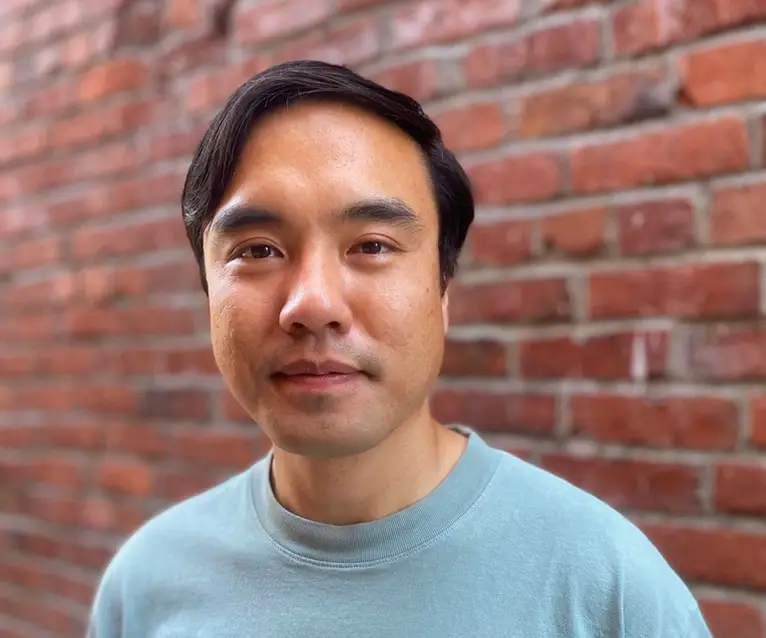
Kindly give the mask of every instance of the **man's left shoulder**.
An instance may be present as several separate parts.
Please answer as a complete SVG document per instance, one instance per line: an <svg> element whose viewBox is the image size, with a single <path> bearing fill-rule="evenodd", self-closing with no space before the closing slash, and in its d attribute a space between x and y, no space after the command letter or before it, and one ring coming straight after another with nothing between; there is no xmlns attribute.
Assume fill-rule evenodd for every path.
<svg viewBox="0 0 766 638"><path fill-rule="evenodd" d="M562 573L567 574L568 587L581 593L604 608L616 610L620 617L619 624L626 635L702 638L710 635L700 615L696 600L688 587L638 525L607 503L573 484L534 464L506 455L499 472L501 507L516 512L517 519L531 521L535 528L526 531L530 536L545 539L549 556L555 556Z"/></svg>

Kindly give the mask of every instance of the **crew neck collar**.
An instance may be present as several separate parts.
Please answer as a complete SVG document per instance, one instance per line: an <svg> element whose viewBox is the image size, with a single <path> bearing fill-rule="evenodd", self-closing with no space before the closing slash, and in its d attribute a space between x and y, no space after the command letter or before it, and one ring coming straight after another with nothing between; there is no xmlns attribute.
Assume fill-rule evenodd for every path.
<svg viewBox="0 0 766 638"><path fill-rule="evenodd" d="M350 566L366 563L391 561L427 543L453 525L477 500L494 474L500 458L500 452L490 447L472 429L452 427L468 437L466 448L450 472L435 489L418 501L404 509L375 521L348 525L335 525L313 521L299 516L285 509L276 499L269 478L272 452L253 467L253 480L248 482L252 489L251 498L259 520L265 531L283 550L297 558L313 562Z"/></svg>

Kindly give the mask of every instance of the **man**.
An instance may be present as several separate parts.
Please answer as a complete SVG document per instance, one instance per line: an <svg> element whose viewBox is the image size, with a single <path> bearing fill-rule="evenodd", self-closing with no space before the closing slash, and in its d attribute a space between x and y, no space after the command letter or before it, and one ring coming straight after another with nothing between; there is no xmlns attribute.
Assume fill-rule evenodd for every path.
<svg viewBox="0 0 766 638"><path fill-rule="evenodd" d="M272 451L248 470L154 518L125 543L104 573L93 607L90 634L93 638L367 636L460 637L630 637L684 638L710 636L691 593L636 527L608 506L550 474L490 446L466 427L440 425L429 415L428 396L440 369L448 317L448 286L474 213L469 180L417 103L337 66L305 61L271 67L238 89L206 132L193 159L183 193L183 215L209 304L214 355L231 392L273 443Z"/></svg>

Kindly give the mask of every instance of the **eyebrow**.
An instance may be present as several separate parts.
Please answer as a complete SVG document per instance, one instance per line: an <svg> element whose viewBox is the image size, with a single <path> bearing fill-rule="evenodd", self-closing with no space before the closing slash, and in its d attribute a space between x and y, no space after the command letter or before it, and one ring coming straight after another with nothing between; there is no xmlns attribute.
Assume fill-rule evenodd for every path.
<svg viewBox="0 0 766 638"><path fill-rule="evenodd" d="M415 231L424 228L423 223L412 209L399 198L373 198L352 203L341 210L339 216L342 221L353 222L381 222ZM211 222L210 231L219 234L230 234L243 229L267 226L281 226L285 224L284 218L276 212L248 204L235 204L221 210Z"/></svg>

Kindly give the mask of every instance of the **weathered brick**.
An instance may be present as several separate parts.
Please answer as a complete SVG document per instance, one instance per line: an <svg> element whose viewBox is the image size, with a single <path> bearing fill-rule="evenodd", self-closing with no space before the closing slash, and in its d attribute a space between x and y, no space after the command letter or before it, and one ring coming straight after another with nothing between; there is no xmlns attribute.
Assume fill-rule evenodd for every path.
<svg viewBox="0 0 766 638"><path fill-rule="evenodd" d="M432 115L443 136L445 144L453 151L465 151L492 147L498 144L503 138L506 132L505 118L500 105L494 102L477 102L437 112Z"/></svg>
<svg viewBox="0 0 766 638"><path fill-rule="evenodd" d="M507 347L500 343L486 340L480 341L462 341L448 340L445 345L445 351L441 369L441 376L464 376L489 377L504 376L507 370Z"/></svg>
<svg viewBox="0 0 766 638"><path fill-rule="evenodd" d="M684 198L673 198L665 200L647 201L620 206L614 211L617 229L617 243L620 253L624 255L640 255L678 251L693 246L695 241L694 230L694 211L692 201Z"/></svg>
<svg viewBox="0 0 766 638"><path fill-rule="evenodd" d="M154 473L150 466L143 462L109 459L100 463L97 469L97 481L100 486L109 491L138 496L147 495L151 492L153 485Z"/></svg>
<svg viewBox="0 0 766 638"><path fill-rule="evenodd" d="M766 199L766 182L757 182L742 186L726 187L714 190L709 219L709 236L711 244L724 245L758 243L766 241L766 217L763 213L763 203Z"/></svg>
<svg viewBox="0 0 766 638"><path fill-rule="evenodd" d="M739 438L740 419L737 404L729 399L712 397L652 396L631 396L611 393L586 395L575 395L570 400L571 419L573 432L579 436L585 436L604 443L620 443L661 448L684 448L704 450L734 450Z"/></svg>
<svg viewBox="0 0 766 638"><path fill-rule="evenodd" d="M403 92L417 100L425 102L435 97L440 92L440 84L439 69L435 60L430 58L422 58L388 65L370 75L373 80L392 90Z"/></svg>
<svg viewBox="0 0 766 638"><path fill-rule="evenodd" d="M676 463L667 463L622 459L582 458L557 453L543 455L541 465L546 469L598 497L619 510L650 510L680 514L689 514L699 512L701 508L697 492L700 479L699 470L693 466Z"/></svg>
<svg viewBox="0 0 766 638"><path fill-rule="evenodd" d="M685 579L703 584L740 587L762 591L766 589L766 534L756 531L728 529L719 526L703 527L683 526L679 524L644 524L642 528L673 568Z"/></svg>
<svg viewBox="0 0 766 638"><path fill-rule="evenodd" d="M530 220L508 221L503 221L491 223L483 223L479 220L472 226L467 240L466 255L472 265L502 266L510 265L528 260L532 254L532 231L533 225Z"/></svg>
<svg viewBox="0 0 766 638"><path fill-rule="evenodd" d="M648 69L615 73L603 80L580 83L568 82L562 86L534 91L520 99L514 131L517 136L523 138L547 137L584 130L604 128L645 120L666 114L672 109L674 100L666 72L660 66Z"/></svg>
<svg viewBox="0 0 766 638"><path fill-rule="evenodd" d="M517 154L497 159L466 165L466 170L473 186L476 200L479 204L494 204L517 203L550 199L560 192L562 176L559 158L555 152L541 151L524 154Z"/></svg>
<svg viewBox="0 0 766 638"><path fill-rule="evenodd" d="M299 59L312 59L325 61L331 63L352 66L360 65L377 57L380 53L382 46L378 24L372 18L364 17L324 30L317 30L277 48L273 53L273 62L278 62Z"/></svg>
<svg viewBox="0 0 766 638"><path fill-rule="evenodd" d="M520 373L524 378L584 378L606 380L633 379L635 375L635 366L640 365L643 372L642 378L655 378L664 376L666 370L668 341L666 333L618 333L595 336L580 340L564 337L520 341L518 345Z"/></svg>
<svg viewBox="0 0 766 638"><path fill-rule="evenodd" d="M586 67L596 62L599 56L599 30L597 22L590 20L579 20L565 24L539 29L527 35L508 41L489 44L480 44L471 49L465 58L463 67L470 87L480 88L553 73L566 69Z"/></svg>
<svg viewBox="0 0 766 638"><path fill-rule="evenodd" d="M700 331L693 335L689 343L688 368L691 376L696 379L715 381L740 381L766 379L766 333L760 326L724 326L720 328L711 328Z"/></svg>
<svg viewBox="0 0 766 638"><path fill-rule="evenodd" d="M652 184L662 184L735 172L746 168L749 162L747 134L744 122L736 116L722 116L714 119L703 120L644 133L640 135L634 134L619 140L584 144L575 148L570 156L573 190L580 193L590 193L631 188Z"/></svg>
<svg viewBox="0 0 766 638"><path fill-rule="evenodd" d="M543 248L546 253L551 254L582 258L596 255L605 250L606 211L603 207L576 209L543 217L539 222Z"/></svg>
<svg viewBox="0 0 766 638"><path fill-rule="evenodd" d="M754 316L759 313L760 287L759 265L753 262L745 262L667 267L659 267L592 274L589 281L589 315L595 319L641 316L655 316L662 315L684 318L732 318Z"/></svg>
<svg viewBox="0 0 766 638"><path fill-rule="evenodd" d="M145 63L136 59L124 59L120 58L103 63L92 68L82 78L79 85L79 98L84 101L94 100L118 93L135 89L144 85L149 80L149 70Z"/></svg>
<svg viewBox="0 0 766 638"><path fill-rule="evenodd" d="M556 417L556 399L550 395L542 395L507 393L498 393L470 390L443 390L435 392L431 401L434 416L442 422L462 424L482 430L540 435L548 434L554 429Z"/></svg>
<svg viewBox="0 0 766 638"><path fill-rule="evenodd" d="M391 24L393 48L404 49L436 43L450 42L491 28L493 29L512 24L518 19L521 7L520 0L414 0L394 9Z"/></svg>
<svg viewBox="0 0 766 638"><path fill-rule="evenodd" d="M735 636L739 638L762 638L766 633L766 622L760 610L755 605L741 602L701 597L698 600L701 611L713 636Z"/></svg>
<svg viewBox="0 0 766 638"><path fill-rule="evenodd" d="M216 466L222 466L232 468L246 468L256 460L257 428L253 425L253 433L202 430L191 428L173 434L172 441L179 459Z"/></svg>
<svg viewBox="0 0 766 638"><path fill-rule="evenodd" d="M273 0L238 12L233 21L235 38L241 45L253 45L260 44L317 26L329 18L334 10L333 3L326 0L314 0L308 4L299 0Z"/></svg>
<svg viewBox="0 0 766 638"><path fill-rule="evenodd" d="M696 37L717 32L730 27L757 21L766 16L766 5L760 0L674 0L672 4L662 0L639 0L618 8L612 15L612 27L615 49L618 54L636 55L674 43L687 41Z"/></svg>
<svg viewBox="0 0 766 638"><path fill-rule="evenodd" d="M751 463L724 462L718 464L715 469L714 505L718 511L745 515L762 516L766 515L766 465Z"/></svg>
<svg viewBox="0 0 766 638"><path fill-rule="evenodd" d="M450 300L450 321L455 324L530 322L553 322L568 319L571 315L571 305L565 279L557 278L518 280L461 286L452 292Z"/></svg>
<svg viewBox="0 0 766 638"><path fill-rule="evenodd" d="M750 421L750 443L759 448L766 448L766 396L760 395L751 399L748 405Z"/></svg>
<svg viewBox="0 0 766 638"><path fill-rule="evenodd" d="M139 409L139 414L145 418L168 419L177 419L186 421L205 420L210 417L210 398L208 393L204 391L188 390L167 390L151 389L144 392L141 398Z"/></svg>
<svg viewBox="0 0 766 638"><path fill-rule="evenodd" d="M685 101L695 106L705 107L745 100L766 98L766 43L761 39L711 46L691 52L681 57L678 64L681 77L681 90Z"/></svg>

